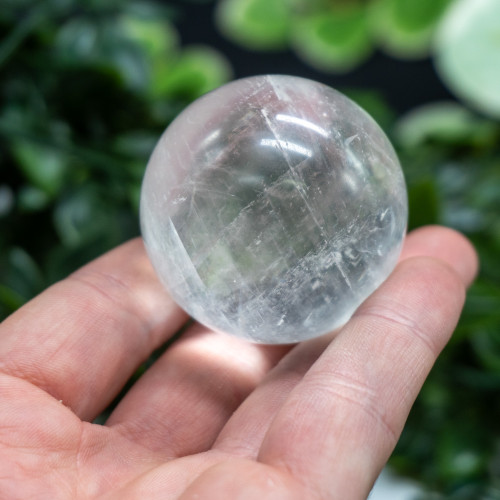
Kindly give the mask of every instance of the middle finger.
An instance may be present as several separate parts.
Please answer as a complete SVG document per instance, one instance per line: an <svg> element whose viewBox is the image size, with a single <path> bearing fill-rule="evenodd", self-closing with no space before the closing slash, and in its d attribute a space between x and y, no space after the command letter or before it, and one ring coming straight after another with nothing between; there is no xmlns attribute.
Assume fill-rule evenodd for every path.
<svg viewBox="0 0 500 500"><path fill-rule="evenodd" d="M269 346L253 344L241 339L212 331L196 323L175 343L161 357L139 380L120 403L108 420L107 425L124 434L133 441L153 451L162 452L166 458L173 458L203 451L209 449L221 429L235 410L247 396L261 381L269 370L290 350L290 346Z"/></svg>

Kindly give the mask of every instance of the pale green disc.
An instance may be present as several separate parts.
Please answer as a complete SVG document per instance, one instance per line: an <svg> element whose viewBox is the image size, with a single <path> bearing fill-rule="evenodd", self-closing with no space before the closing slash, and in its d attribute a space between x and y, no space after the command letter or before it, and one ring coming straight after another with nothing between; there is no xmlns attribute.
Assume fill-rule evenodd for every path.
<svg viewBox="0 0 500 500"><path fill-rule="evenodd" d="M435 62L437 70L445 83L456 96L482 112L496 117L500 117L500 0L456 0L445 15L437 33L435 45Z"/></svg>

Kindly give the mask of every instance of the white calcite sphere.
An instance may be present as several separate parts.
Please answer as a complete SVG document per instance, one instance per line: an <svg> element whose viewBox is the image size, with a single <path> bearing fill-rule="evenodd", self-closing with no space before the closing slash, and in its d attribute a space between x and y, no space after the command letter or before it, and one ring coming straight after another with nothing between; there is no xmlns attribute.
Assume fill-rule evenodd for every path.
<svg viewBox="0 0 500 500"><path fill-rule="evenodd" d="M402 171L392 146L380 128L368 114L342 94L322 84L297 77L272 75L252 77L232 82L200 98L184 110L165 131L151 157L144 177L141 199L141 226L148 253L158 275L175 301L195 319L213 329L262 343L292 343L324 334L344 324L363 301L385 280L396 264L406 229L407 215L407 195Z"/></svg>

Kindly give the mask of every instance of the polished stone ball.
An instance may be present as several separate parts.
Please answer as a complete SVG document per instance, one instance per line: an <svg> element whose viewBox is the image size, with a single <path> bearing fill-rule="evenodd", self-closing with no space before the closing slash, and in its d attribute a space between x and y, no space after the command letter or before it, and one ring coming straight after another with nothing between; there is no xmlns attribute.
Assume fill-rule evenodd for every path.
<svg viewBox="0 0 500 500"><path fill-rule="evenodd" d="M344 95L320 83L296 77L271 75L252 77L232 82L200 98L184 110L165 131L151 156L144 178L141 197L141 226L147 250L156 272L176 302L195 319L211 328L261 343L292 343L324 334L344 324L358 307L388 276L397 262L406 228L407 216L407 197L404 179L396 154L384 133L369 115Z"/></svg>

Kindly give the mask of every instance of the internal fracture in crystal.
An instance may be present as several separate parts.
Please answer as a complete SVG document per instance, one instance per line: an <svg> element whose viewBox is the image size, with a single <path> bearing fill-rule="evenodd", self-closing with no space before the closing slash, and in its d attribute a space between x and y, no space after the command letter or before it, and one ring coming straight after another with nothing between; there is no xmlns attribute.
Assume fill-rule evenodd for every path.
<svg viewBox="0 0 500 500"><path fill-rule="evenodd" d="M230 83L198 99L174 120L162 136L151 157L144 178L141 197L141 226L148 253L159 277L175 301L195 319L211 328L262 343L291 343L321 335L343 325L358 307L388 276L397 262L406 228L407 214L407 195L401 168L390 142L372 118L344 95L319 83L297 77L272 75L247 78Z"/></svg>

